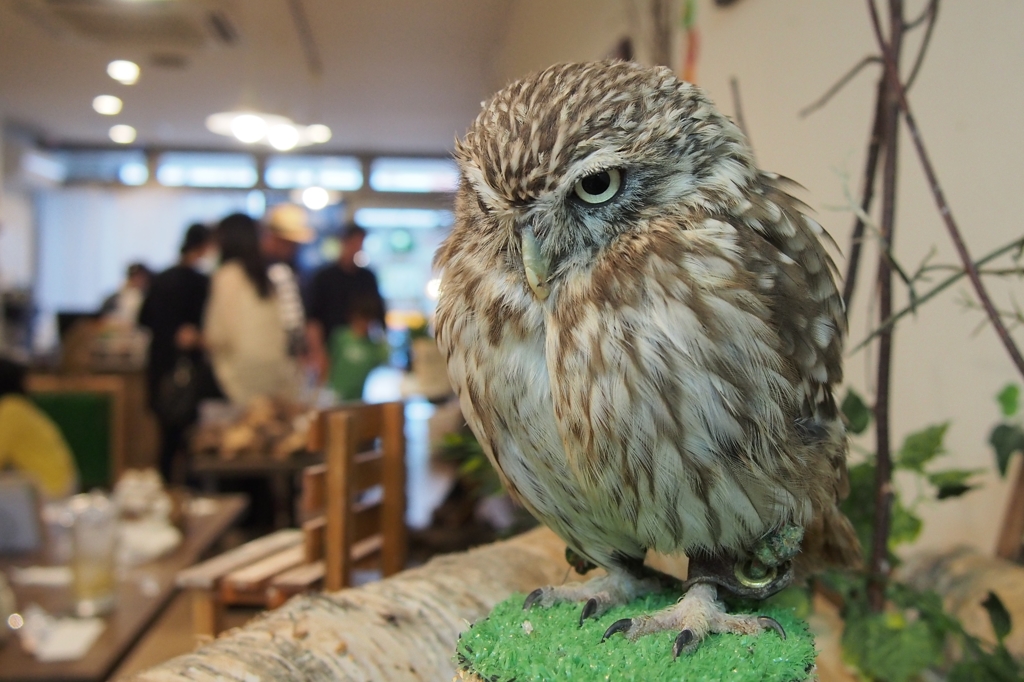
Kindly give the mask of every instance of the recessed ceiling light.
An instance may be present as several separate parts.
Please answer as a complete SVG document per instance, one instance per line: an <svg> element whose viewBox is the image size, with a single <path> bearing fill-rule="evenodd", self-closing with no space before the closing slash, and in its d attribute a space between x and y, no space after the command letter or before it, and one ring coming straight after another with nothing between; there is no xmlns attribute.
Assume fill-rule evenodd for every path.
<svg viewBox="0 0 1024 682"><path fill-rule="evenodd" d="M325 208L328 204L330 200L330 196L325 188L314 186L305 189L302 194L302 200L306 207L311 210L319 210Z"/></svg>
<svg viewBox="0 0 1024 682"><path fill-rule="evenodd" d="M129 144L135 141L137 135L136 131L132 126L121 124L110 127L109 133L110 139L119 144Z"/></svg>
<svg viewBox="0 0 1024 682"><path fill-rule="evenodd" d="M267 132L267 140L272 147L280 151L287 151L293 149L299 141L299 133L294 125L286 124L279 124L271 126Z"/></svg>
<svg viewBox="0 0 1024 682"><path fill-rule="evenodd" d="M307 139L313 143L324 143L331 139L332 133L331 129L327 126L322 124L314 124L308 126L305 131Z"/></svg>
<svg viewBox="0 0 1024 682"><path fill-rule="evenodd" d="M115 115L121 112L122 108L122 100L116 96L108 95L100 95L94 98L92 105L95 111L103 115Z"/></svg>
<svg viewBox="0 0 1024 682"><path fill-rule="evenodd" d="M206 120L206 126L211 132L231 137L248 144L262 143L281 151L325 142L331 138L330 128L321 124L306 126L294 122L288 117L249 110L221 112L209 115Z"/></svg>
<svg viewBox="0 0 1024 682"><path fill-rule="evenodd" d="M267 122L261 117L254 114L243 114L234 118L230 125L231 132L238 140L244 143L254 143L260 140L265 136L267 129Z"/></svg>
<svg viewBox="0 0 1024 682"><path fill-rule="evenodd" d="M125 60L116 60L109 63L107 68L107 72L110 77L126 85L131 85L138 81L140 69L136 63Z"/></svg>

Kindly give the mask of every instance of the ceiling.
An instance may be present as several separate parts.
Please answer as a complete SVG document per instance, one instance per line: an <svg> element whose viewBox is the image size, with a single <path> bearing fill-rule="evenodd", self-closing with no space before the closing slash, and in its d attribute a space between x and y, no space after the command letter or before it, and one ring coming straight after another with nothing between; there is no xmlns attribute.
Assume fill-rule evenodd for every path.
<svg viewBox="0 0 1024 682"><path fill-rule="evenodd" d="M240 148L241 144L206 131L203 123L208 114L248 106L288 116L300 124L327 123L334 137L316 151L446 153L475 116L482 99L494 88L492 68L511 0L54 0L0 0L0 112L7 124L30 133L47 145L111 145L107 130L117 122L137 128L139 144L154 147ZM106 76L106 64L113 59L131 59L143 68L138 84L126 87ZM99 94L118 95L124 102L122 113L112 117L94 113L90 102Z"/></svg>

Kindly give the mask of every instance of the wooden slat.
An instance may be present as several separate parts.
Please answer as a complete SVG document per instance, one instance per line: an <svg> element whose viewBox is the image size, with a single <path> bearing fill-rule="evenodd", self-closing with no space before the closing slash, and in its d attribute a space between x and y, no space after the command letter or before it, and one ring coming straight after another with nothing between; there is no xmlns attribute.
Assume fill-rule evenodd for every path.
<svg viewBox="0 0 1024 682"><path fill-rule="evenodd" d="M198 637L215 636L219 633L222 607L216 595L212 590L202 589L192 589L192 618L194 635Z"/></svg>
<svg viewBox="0 0 1024 682"><path fill-rule="evenodd" d="M358 564L369 557L380 552L383 546L383 536L378 533L358 542L353 545L351 553L352 560L354 564Z"/></svg>
<svg viewBox="0 0 1024 682"><path fill-rule="evenodd" d="M184 588L213 589L217 581L227 574L241 567L249 565L281 550L300 545L303 539L302 532L296 529L284 529L252 541L211 559L178 572L176 576L177 587Z"/></svg>
<svg viewBox="0 0 1024 682"><path fill-rule="evenodd" d="M351 519L351 546L367 538L380 532L382 519L383 505L380 501L374 503L353 505Z"/></svg>
<svg viewBox="0 0 1024 682"><path fill-rule="evenodd" d="M302 486L301 509L304 519L322 513L324 508L327 470L326 464L319 464L304 468L302 475Z"/></svg>
<svg viewBox="0 0 1024 682"><path fill-rule="evenodd" d="M313 562L323 558L325 549L325 540L326 520L323 516L304 522L302 526L304 551L307 562Z"/></svg>
<svg viewBox="0 0 1024 682"><path fill-rule="evenodd" d="M326 412L320 411L314 415L307 433L307 442L306 447L309 452L320 452L324 450L326 446Z"/></svg>
<svg viewBox="0 0 1024 682"><path fill-rule="evenodd" d="M405 567L407 544L405 517L406 464L405 459L406 446L404 432L404 404L399 401L381 405L382 427L382 445L384 461L383 483L385 492L381 516L381 529L384 539L384 545L382 549L382 572L385 577L401 571Z"/></svg>
<svg viewBox="0 0 1024 682"><path fill-rule="evenodd" d="M322 583L325 569L323 560L312 563L304 564L281 574L272 579L266 590L266 606L270 609L277 608L293 596L316 588Z"/></svg>
<svg viewBox="0 0 1024 682"><path fill-rule="evenodd" d="M244 567L230 573L224 577L223 583L232 585L235 589L248 590L270 581L276 575L303 563L304 557L304 548L300 545L282 551L256 562L249 566Z"/></svg>
<svg viewBox="0 0 1024 682"><path fill-rule="evenodd" d="M308 589L314 586L324 575L325 566L323 560L311 563L303 564L275 576L270 582L270 586L286 589Z"/></svg>
<svg viewBox="0 0 1024 682"><path fill-rule="evenodd" d="M351 478L353 491L357 493L383 483L383 453L377 449L357 454L353 458L351 474Z"/></svg>
<svg viewBox="0 0 1024 682"><path fill-rule="evenodd" d="M266 558L252 565L229 574L222 579L219 592L221 602L225 604L243 604L264 605L266 596L266 589L272 578L281 573L304 563L304 547L296 546Z"/></svg>

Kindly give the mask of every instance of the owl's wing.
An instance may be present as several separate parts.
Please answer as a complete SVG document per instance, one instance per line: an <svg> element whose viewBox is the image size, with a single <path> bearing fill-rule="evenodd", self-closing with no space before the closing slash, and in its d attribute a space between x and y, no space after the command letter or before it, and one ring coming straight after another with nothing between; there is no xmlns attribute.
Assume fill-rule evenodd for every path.
<svg viewBox="0 0 1024 682"><path fill-rule="evenodd" d="M747 213L747 223L760 238L752 241L748 255L751 268L758 273L760 286L772 312L772 325L777 331L781 354L788 359L800 377L802 398L796 425L811 460L809 464L824 476L821 487L812 492L816 513L806 528L801 570L812 570L824 564L854 566L861 560L856 533L836 505L850 493L846 463L847 441L832 389L842 381L842 355L846 326L845 306L836 284L836 268L824 245L832 240L821 226L803 212L808 209L784 189L785 179L762 173L760 190L750 196L752 207Z"/></svg>
<svg viewBox="0 0 1024 682"><path fill-rule="evenodd" d="M800 416L812 428L817 420L836 420L838 415L831 388L842 382L842 351L846 328L846 314L841 295L836 285L836 268L823 243L832 240L821 226L806 214L807 207L784 190L785 179L762 173L760 187L750 195L751 206L744 215L745 222L761 239L749 243L751 266L758 274L763 295L768 299L773 315L772 322L778 333L781 353L796 366L804 385L804 402Z"/></svg>

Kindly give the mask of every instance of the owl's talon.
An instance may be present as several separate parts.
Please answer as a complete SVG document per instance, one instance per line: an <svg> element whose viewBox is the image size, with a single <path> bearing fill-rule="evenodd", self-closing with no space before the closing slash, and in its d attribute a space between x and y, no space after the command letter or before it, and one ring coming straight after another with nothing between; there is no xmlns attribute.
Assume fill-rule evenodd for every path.
<svg viewBox="0 0 1024 682"><path fill-rule="evenodd" d="M625 633L631 629L633 622L631 618L623 618L613 623L605 632L602 637L601 642L602 643L615 634L621 632Z"/></svg>
<svg viewBox="0 0 1024 682"><path fill-rule="evenodd" d="M696 647L694 646L695 634L688 628L681 631L677 636L673 645L673 660L677 659L681 653L689 653Z"/></svg>
<svg viewBox="0 0 1024 682"><path fill-rule="evenodd" d="M584 605L580 614L579 621L579 627L583 626L585 620L595 615L599 604L595 598L590 598Z"/></svg>
<svg viewBox="0 0 1024 682"><path fill-rule="evenodd" d="M544 588L537 588L528 595L523 604L523 611L528 610L542 599L544 594Z"/></svg>
<svg viewBox="0 0 1024 682"><path fill-rule="evenodd" d="M757 619L757 623L766 629L774 630L782 640L786 640L786 634L784 629L780 623L773 618L766 616L759 616Z"/></svg>

